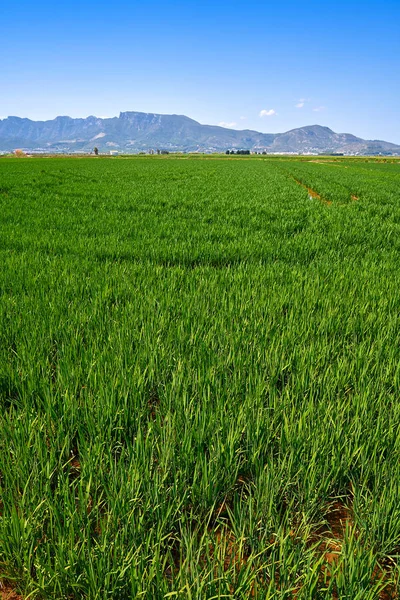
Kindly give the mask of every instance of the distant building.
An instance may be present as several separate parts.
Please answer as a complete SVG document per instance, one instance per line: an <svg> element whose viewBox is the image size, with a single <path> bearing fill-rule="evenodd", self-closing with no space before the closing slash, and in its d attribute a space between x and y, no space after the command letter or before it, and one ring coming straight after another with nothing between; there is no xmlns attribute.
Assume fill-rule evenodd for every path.
<svg viewBox="0 0 400 600"><path fill-rule="evenodd" d="M115 156L119 154L119 151L117 150L110 150L109 153L111 156Z"/></svg>

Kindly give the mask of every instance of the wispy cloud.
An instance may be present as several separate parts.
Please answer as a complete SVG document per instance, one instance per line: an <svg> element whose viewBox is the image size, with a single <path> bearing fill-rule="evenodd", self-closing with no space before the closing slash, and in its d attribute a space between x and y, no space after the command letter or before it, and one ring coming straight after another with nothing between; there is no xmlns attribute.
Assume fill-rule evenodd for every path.
<svg viewBox="0 0 400 600"><path fill-rule="evenodd" d="M247 117L246 116L242 116L241 115L240 120L247 120Z"/></svg>
<svg viewBox="0 0 400 600"><path fill-rule="evenodd" d="M300 109L304 107L305 105L311 101L310 98L300 98L296 104L295 103L295 107Z"/></svg>
<svg viewBox="0 0 400 600"><path fill-rule="evenodd" d="M235 122L225 122L223 121L218 123L218 125L221 127L228 128L232 128L236 126L238 124Z"/></svg>
<svg viewBox="0 0 400 600"><path fill-rule="evenodd" d="M316 112L320 112L324 111L326 107L324 106L321 106L313 108L313 111Z"/></svg>
<svg viewBox="0 0 400 600"><path fill-rule="evenodd" d="M277 113L274 109L264 109L260 111L259 115L261 118L266 117L274 116L278 114Z"/></svg>

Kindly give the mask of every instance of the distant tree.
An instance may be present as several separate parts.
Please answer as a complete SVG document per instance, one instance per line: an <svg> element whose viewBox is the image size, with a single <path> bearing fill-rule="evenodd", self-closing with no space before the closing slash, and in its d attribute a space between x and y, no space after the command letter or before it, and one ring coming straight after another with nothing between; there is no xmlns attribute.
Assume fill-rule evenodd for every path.
<svg viewBox="0 0 400 600"><path fill-rule="evenodd" d="M14 149L14 155L17 157L25 157L26 155L24 151L20 149L16 149L15 151Z"/></svg>
<svg viewBox="0 0 400 600"><path fill-rule="evenodd" d="M93 147L95 148L93 150L95 155L98 156L99 151L97 147Z"/></svg>

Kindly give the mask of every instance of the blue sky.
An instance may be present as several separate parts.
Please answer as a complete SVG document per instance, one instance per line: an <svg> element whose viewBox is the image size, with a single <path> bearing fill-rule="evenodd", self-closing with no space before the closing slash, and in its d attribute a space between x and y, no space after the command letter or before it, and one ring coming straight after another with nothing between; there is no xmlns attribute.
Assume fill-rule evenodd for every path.
<svg viewBox="0 0 400 600"><path fill-rule="evenodd" d="M365 138L386 140L400 143L400 0L384 0L377 2L356 0L318 1L221 0L183 1L153 0L64 2L15 2L8 2L0 11L0 118L13 115L40 120L67 114L74 117L118 115L120 111L133 110L151 112L185 114L203 123L216 124L224 123L235 128L277 132L315 123L326 125L339 132L350 132Z"/></svg>

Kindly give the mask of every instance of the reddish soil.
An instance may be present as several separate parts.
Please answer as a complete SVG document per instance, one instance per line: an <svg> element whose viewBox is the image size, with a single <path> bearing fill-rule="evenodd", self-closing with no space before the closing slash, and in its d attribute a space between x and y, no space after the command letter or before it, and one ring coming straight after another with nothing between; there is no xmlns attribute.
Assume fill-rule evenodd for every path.
<svg viewBox="0 0 400 600"><path fill-rule="evenodd" d="M351 195L351 200L355 201L359 200L359 197L355 195Z"/></svg>
<svg viewBox="0 0 400 600"><path fill-rule="evenodd" d="M224 561L224 567L226 571L232 563L238 570L246 563L247 558L240 543L236 539L232 531L225 527L224 527L214 532L215 536L215 543L210 543L210 550L211 554L217 554L222 550L221 554L222 554Z"/></svg>
<svg viewBox="0 0 400 600"><path fill-rule="evenodd" d="M327 160L321 159L323 160L311 160L307 162L314 163L322 164L331 163L337 163L337 161L333 160L325 159Z"/></svg>
<svg viewBox="0 0 400 600"><path fill-rule="evenodd" d="M72 481L73 481L79 477L81 470L81 465L80 461L79 456L75 454L71 451L71 458L69 461L70 469L69 476L71 480Z"/></svg>
<svg viewBox="0 0 400 600"><path fill-rule="evenodd" d="M244 546L243 540L238 540L228 526L223 526L215 530L208 530L213 534L215 539L209 545L210 556L218 556L223 562L224 571L226 571L233 566L237 574L241 569L245 567L249 557ZM257 582L256 578L250 583L249 598L253 598L257 597ZM215 571L215 578L219 576L217 567ZM231 594L234 594L234 587L232 584L231 589Z"/></svg>
<svg viewBox="0 0 400 600"><path fill-rule="evenodd" d="M322 529L321 533L328 535L334 539L343 539L347 527L349 529L354 526L350 508L340 501L337 501L331 504L329 511L325 515L327 523L326 527Z"/></svg>
<svg viewBox="0 0 400 600"><path fill-rule="evenodd" d="M336 501L331 506L326 515L327 524L321 527L313 541L317 541L321 537L321 542L318 549L323 553L326 566L322 571L329 579L329 567L334 565L338 561L346 531L349 531L354 528L354 522L352 517L351 508L340 501ZM374 577L386 582L390 575L391 566L377 563L374 572ZM388 584L380 594L379 600L393 600L398 597L397 593L392 584Z"/></svg>
<svg viewBox="0 0 400 600"><path fill-rule="evenodd" d="M318 551L323 557L323 564L321 568L321 580L329 581L332 569L339 559L346 534L355 527L349 498L349 505L337 500L330 505L325 515L325 522L309 539L310 544L315 545ZM239 573L241 569L246 567L249 560L249 556L243 539L237 539L229 525L229 500L225 499L217 508L215 512L215 519L208 529L211 539L209 546L210 555L223 561L223 567L226 571L233 567L235 572ZM0 600L23 600L23 597L16 592L10 582L0 579ZM391 564L377 563L374 572L374 578L379 579L383 582L388 581L392 568ZM394 600L399 597L397 587L388 583L386 587L379 595L379 600ZM258 596L258 587L261 582L256 576L249 591L249 598L254 598ZM72 469L80 473L80 459L75 455L70 462ZM175 547L175 569L179 569L179 553ZM243 486L247 480L240 475L237 481L237 487ZM165 575L171 577L173 567L169 567ZM296 600L299 590L293 590L293 600ZM337 599L334 591L332 598ZM203 562L207 561L204 555ZM218 577L217 571L214 576ZM231 592L234 593L233 585ZM290 534L295 535L294 531Z"/></svg>
<svg viewBox="0 0 400 600"><path fill-rule="evenodd" d="M0 579L0 600L22 600L22 596L16 593L12 587L9 583L5 581Z"/></svg>
<svg viewBox="0 0 400 600"><path fill-rule="evenodd" d="M311 198L316 199L323 203L327 205L331 205L333 203L332 202L321 197L321 195L319 194L314 190L301 182L300 180L294 179L296 183L306 189L310 197Z"/></svg>
<svg viewBox="0 0 400 600"><path fill-rule="evenodd" d="M329 567L334 565L338 560L342 549L342 545L346 531L352 529L354 525L351 514L350 508L340 501L334 501L325 516L327 523L320 527L310 541L313 543L318 543L318 549L323 556L325 567L322 568L322 573L329 578Z"/></svg>

